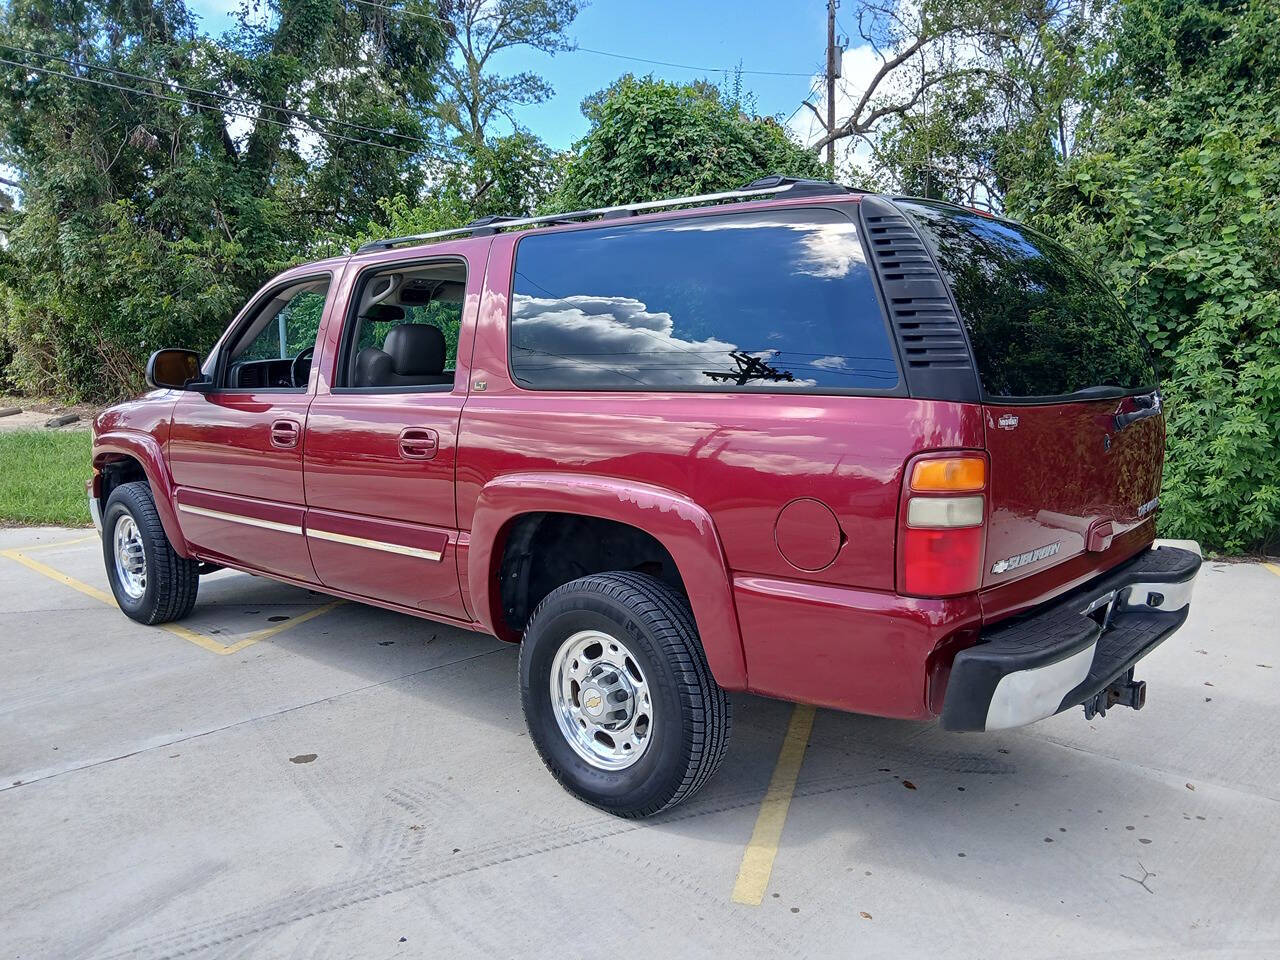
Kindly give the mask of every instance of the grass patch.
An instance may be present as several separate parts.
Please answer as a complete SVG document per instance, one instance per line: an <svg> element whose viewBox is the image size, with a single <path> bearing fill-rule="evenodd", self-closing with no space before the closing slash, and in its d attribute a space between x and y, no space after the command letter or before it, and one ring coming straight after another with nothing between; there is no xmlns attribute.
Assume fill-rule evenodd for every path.
<svg viewBox="0 0 1280 960"><path fill-rule="evenodd" d="M0 523L8 525L38 525L83 526L91 523L84 484L90 475L90 434L85 431L20 430L0 433Z"/></svg>

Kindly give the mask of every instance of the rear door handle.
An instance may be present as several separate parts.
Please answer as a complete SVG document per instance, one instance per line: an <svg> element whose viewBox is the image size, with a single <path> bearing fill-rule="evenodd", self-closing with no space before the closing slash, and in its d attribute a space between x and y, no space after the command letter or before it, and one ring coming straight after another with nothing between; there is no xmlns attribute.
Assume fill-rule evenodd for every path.
<svg viewBox="0 0 1280 960"><path fill-rule="evenodd" d="M1117 413L1113 415L1113 426L1117 432L1121 431L1131 424L1143 419L1160 415L1162 411L1162 397L1158 392L1150 395L1134 397L1132 401L1135 407L1132 411L1124 413Z"/></svg>
<svg viewBox="0 0 1280 960"><path fill-rule="evenodd" d="M287 449L296 447L298 443L300 434L300 426L298 422L290 419L279 419L272 422L270 429L270 436L271 444L278 448Z"/></svg>
<svg viewBox="0 0 1280 960"><path fill-rule="evenodd" d="M430 460L436 456L439 446L439 439L437 430L426 428L406 428L399 434L399 453L401 458L411 460Z"/></svg>

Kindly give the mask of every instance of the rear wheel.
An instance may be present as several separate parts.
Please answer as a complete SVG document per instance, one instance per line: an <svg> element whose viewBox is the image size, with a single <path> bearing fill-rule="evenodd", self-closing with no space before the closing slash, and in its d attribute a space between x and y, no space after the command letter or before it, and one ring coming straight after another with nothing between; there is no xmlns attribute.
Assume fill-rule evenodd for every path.
<svg viewBox="0 0 1280 960"><path fill-rule="evenodd" d="M199 562L181 557L173 549L162 527L149 486L144 481L119 485L111 492L103 513L103 552L109 582L120 609L132 619L150 626L186 617L194 606L199 584Z"/></svg>
<svg viewBox="0 0 1280 960"><path fill-rule="evenodd" d="M638 573L620 572L586 576L557 588L542 601L530 620L520 651L520 677L523 708L530 735L550 772L575 796L618 816L639 817L654 814L686 799L710 777L725 754L731 722L729 699L712 678L685 597L660 580Z"/></svg>

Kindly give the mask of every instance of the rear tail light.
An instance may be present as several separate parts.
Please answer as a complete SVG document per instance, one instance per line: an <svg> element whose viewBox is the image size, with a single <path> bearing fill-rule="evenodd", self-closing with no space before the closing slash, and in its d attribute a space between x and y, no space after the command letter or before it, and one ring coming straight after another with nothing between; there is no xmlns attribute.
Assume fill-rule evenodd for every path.
<svg viewBox="0 0 1280 960"><path fill-rule="evenodd" d="M908 470L900 518L898 565L899 592L908 595L928 597L952 596L976 591L981 582L985 538L986 498L988 467L986 454L927 455L912 462Z"/></svg>

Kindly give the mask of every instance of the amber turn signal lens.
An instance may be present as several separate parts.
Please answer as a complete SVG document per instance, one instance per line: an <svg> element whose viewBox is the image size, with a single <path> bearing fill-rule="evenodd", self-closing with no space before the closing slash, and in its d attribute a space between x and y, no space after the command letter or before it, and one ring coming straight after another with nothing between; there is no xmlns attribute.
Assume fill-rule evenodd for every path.
<svg viewBox="0 0 1280 960"><path fill-rule="evenodd" d="M955 457L919 461L914 464L911 477L910 487L912 491L943 492L973 492L982 490L985 486L986 463L982 457Z"/></svg>

